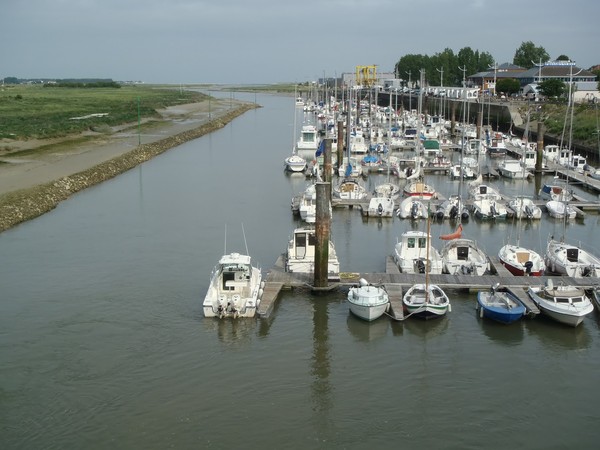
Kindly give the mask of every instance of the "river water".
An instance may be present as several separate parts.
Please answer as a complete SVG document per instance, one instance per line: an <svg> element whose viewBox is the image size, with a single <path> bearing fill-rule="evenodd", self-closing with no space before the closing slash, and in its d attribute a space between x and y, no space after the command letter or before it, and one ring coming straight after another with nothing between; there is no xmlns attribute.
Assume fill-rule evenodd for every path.
<svg viewBox="0 0 600 450"><path fill-rule="evenodd" d="M476 318L474 293L450 292L452 311L442 320L393 322L386 318L367 324L350 315L343 291L316 297L301 289L284 291L270 319L212 320L203 318L201 305L213 266L224 252L243 251L247 249L265 273L284 249L297 222L290 212L290 198L304 189L307 179L282 172L283 161L293 145L294 100L290 97L236 94L237 98L256 101L265 107L249 112L215 133L178 147L110 181L77 194L46 215L0 234L0 445L1 449L210 448L342 448L571 449L598 448L599 435L600 316L596 311L574 330L540 317L504 327ZM335 209L331 231L343 272L382 272L398 236L409 227L423 227L398 220L364 220L357 209ZM464 235L476 240L494 255L505 240L520 237L522 243L542 251L549 234L564 233L563 225L545 217L537 224L516 228L510 223L466 223ZM567 226L566 235L592 245L599 217L592 214ZM535 183L497 182L506 194L534 193ZM428 180L447 195L458 187L441 174ZM432 236L452 231L448 223L433 225ZM381 174L365 182L373 185Z"/></svg>

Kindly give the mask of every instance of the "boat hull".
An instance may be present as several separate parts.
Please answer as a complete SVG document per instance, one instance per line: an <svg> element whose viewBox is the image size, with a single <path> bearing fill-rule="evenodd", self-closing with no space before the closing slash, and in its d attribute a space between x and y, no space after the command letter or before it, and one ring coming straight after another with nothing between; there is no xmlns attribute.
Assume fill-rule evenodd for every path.
<svg viewBox="0 0 600 450"><path fill-rule="evenodd" d="M582 323L586 315L590 314L593 310L593 306L590 300L586 306L577 308L570 304L557 304L554 302L540 296L536 290L529 288L528 291L529 296L538 307L543 314L556 321L565 325L576 327Z"/></svg>
<svg viewBox="0 0 600 450"><path fill-rule="evenodd" d="M434 319L443 317L450 309L450 303L448 298L441 288L433 284L415 284L407 291L403 298L403 305L406 315L415 317L426 320Z"/></svg>
<svg viewBox="0 0 600 450"><path fill-rule="evenodd" d="M359 318L368 321L372 321L378 319L386 312L389 307L389 298L385 290L382 288L370 285L354 287L349 290L348 298L350 312Z"/></svg>
<svg viewBox="0 0 600 450"><path fill-rule="evenodd" d="M477 301L478 299L477 309L481 318L486 318L504 324L511 324L521 319L526 312L526 308L518 299L506 292L491 292L479 291Z"/></svg>

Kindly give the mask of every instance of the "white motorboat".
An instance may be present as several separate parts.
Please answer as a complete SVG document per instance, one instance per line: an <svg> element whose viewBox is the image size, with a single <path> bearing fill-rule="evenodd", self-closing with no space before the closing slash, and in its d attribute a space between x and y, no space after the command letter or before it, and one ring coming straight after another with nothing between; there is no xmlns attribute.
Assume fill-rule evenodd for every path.
<svg viewBox="0 0 600 450"><path fill-rule="evenodd" d="M539 198L545 200L550 200L566 202L573 199L573 192L567 188L566 184L544 184L540 189L538 193Z"/></svg>
<svg viewBox="0 0 600 450"><path fill-rule="evenodd" d="M506 178L513 179L526 179L533 175L528 171L521 161L512 159L505 159L498 165L497 170L500 175Z"/></svg>
<svg viewBox="0 0 600 450"><path fill-rule="evenodd" d="M399 206L397 213L398 217L405 219L426 219L428 216L427 208L420 197L414 196L403 199Z"/></svg>
<svg viewBox="0 0 600 450"><path fill-rule="evenodd" d="M375 286L367 282L365 279L361 278L359 284L350 288L347 298L350 305L350 311L356 316L364 320L369 321L375 320L382 316L388 309L390 304L388 295L386 291L383 287Z"/></svg>
<svg viewBox="0 0 600 450"><path fill-rule="evenodd" d="M289 240L286 255L286 260L285 267L287 272L314 274L316 238L315 229L310 227L301 227L294 230L293 237ZM339 281L340 277L340 272L339 263L333 242L330 239L328 250L328 279L334 281Z"/></svg>
<svg viewBox="0 0 600 450"><path fill-rule="evenodd" d="M441 274L443 269L443 262L439 253L431 244L431 235L423 231L409 230L402 234L399 242L397 242L394 248L394 259L401 272L414 274L419 273L424 273L427 266L430 274Z"/></svg>
<svg viewBox="0 0 600 450"><path fill-rule="evenodd" d="M585 294L583 289L576 286L560 285L555 287L550 279L545 286L537 287L529 287L528 294L543 314L561 323L575 327L581 323L586 315L590 314L593 310L593 305L591 301Z"/></svg>
<svg viewBox="0 0 600 450"><path fill-rule="evenodd" d="M513 275L520 276L539 276L543 275L545 268L545 262L541 255L534 251L518 245L512 244L507 244L499 249L498 257L503 266L507 268Z"/></svg>
<svg viewBox="0 0 600 450"><path fill-rule="evenodd" d="M303 155L313 156L318 148L319 143L318 132L316 126L310 123L305 123L301 129L300 137L296 144L296 153Z"/></svg>
<svg viewBox="0 0 600 450"><path fill-rule="evenodd" d="M508 213L505 206L492 196L489 197L484 195L481 195L473 201L473 208L475 216L479 219L484 220L493 219L506 219Z"/></svg>
<svg viewBox="0 0 600 450"><path fill-rule="evenodd" d="M453 275L471 275L482 276L489 270L490 266L489 260L484 250L480 248L476 241L464 238L458 238L447 240L440 252L441 257L444 265L444 272Z"/></svg>
<svg viewBox="0 0 600 450"><path fill-rule="evenodd" d="M307 166L307 163L305 159L296 154L292 154L291 156L287 157L284 161L285 169L291 172L301 172L305 170Z"/></svg>
<svg viewBox="0 0 600 450"><path fill-rule="evenodd" d="M477 184L477 180L475 180L469 184L469 195L472 199L476 200L482 197L497 201L502 200L502 197L498 190L491 186L486 184L478 183Z"/></svg>
<svg viewBox="0 0 600 450"><path fill-rule="evenodd" d="M434 284L416 284L409 288L403 297L403 305L408 316L413 316L425 319L439 318L445 315L450 309L450 302L448 297L440 287Z"/></svg>
<svg viewBox="0 0 600 450"><path fill-rule="evenodd" d="M574 278L591 277L600 277L600 259L591 253L578 246L568 244L563 241L558 241L551 238L548 242L545 257L545 262L547 269L554 273L569 276Z"/></svg>
<svg viewBox="0 0 600 450"><path fill-rule="evenodd" d="M368 209L368 217L393 217L394 209L394 200L389 197L372 197L369 202Z"/></svg>
<svg viewBox="0 0 600 450"><path fill-rule="evenodd" d="M489 157L496 158L503 157L507 154L507 149L505 139L502 133L496 132L490 135L488 130L486 130L486 140L485 144L486 151Z"/></svg>
<svg viewBox="0 0 600 450"><path fill-rule="evenodd" d="M532 199L524 196L518 196L508 201L508 207L514 212L514 216L518 219L541 219L542 213L541 208L535 204Z"/></svg>
<svg viewBox="0 0 600 450"><path fill-rule="evenodd" d="M546 207L548 212L551 217L559 219L575 219L577 214L575 209L568 204L561 201L551 200L546 203Z"/></svg>
<svg viewBox="0 0 600 450"><path fill-rule="evenodd" d="M434 216L439 220L447 219L456 220L460 218L463 222L470 218L470 214L468 209L460 198L459 196L450 196L448 199L439 204L435 211Z"/></svg>
<svg viewBox="0 0 600 450"><path fill-rule="evenodd" d="M231 253L222 257L212 272L209 287L203 303L204 316L221 318L228 317L236 318L241 317L254 317L262 295L264 285L260 268L252 267L251 256L236 253Z"/></svg>
<svg viewBox="0 0 600 450"><path fill-rule="evenodd" d="M305 190L300 199L299 211L301 219L308 223L315 223L316 219L316 187L314 184L310 184Z"/></svg>

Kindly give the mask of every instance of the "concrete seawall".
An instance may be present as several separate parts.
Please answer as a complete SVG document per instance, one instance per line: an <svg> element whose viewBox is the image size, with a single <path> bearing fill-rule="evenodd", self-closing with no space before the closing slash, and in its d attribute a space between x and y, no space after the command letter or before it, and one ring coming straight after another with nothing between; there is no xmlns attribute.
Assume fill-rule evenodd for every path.
<svg viewBox="0 0 600 450"><path fill-rule="evenodd" d="M21 223L35 218L53 209L62 201L68 198L73 194L112 178L133 168L172 148L200 137L223 127L232 120L246 112L257 107L255 104L243 104L237 108L224 114L217 118L196 128L176 134L154 142L140 145L131 151L82 171L41 185L8 193L0 197L0 233Z"/></svg>

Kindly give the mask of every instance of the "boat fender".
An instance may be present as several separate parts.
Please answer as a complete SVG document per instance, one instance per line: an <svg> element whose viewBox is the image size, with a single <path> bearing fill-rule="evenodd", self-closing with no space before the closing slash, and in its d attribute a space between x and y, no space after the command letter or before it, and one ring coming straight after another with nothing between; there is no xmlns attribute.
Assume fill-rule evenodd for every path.
<svg viewBox="0 0 600 450"><path fill-rule="evenodd" d="M258 298L261 299L264 292L264 291L261 287L258 292Z"/></svg>
<svg viewBox="0 0 600 450"><path fill-rule="evenodd" d="M479 306L478 308L479 316L479 317L483 319L484 313L483 308Z"/></svg>

